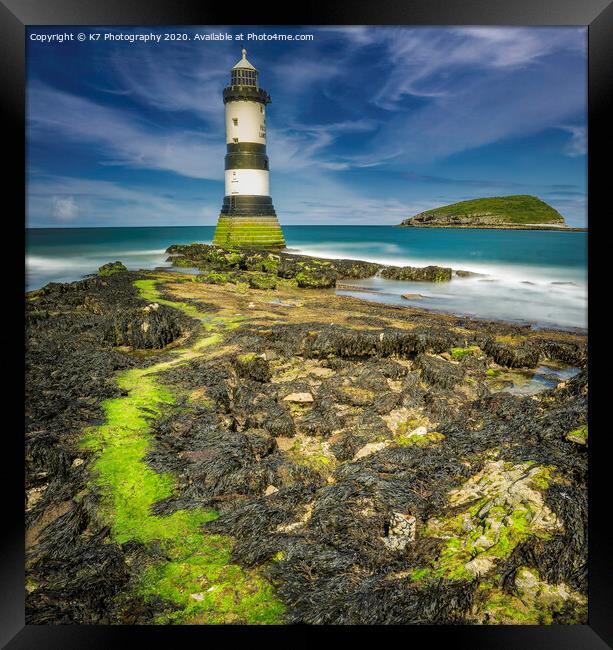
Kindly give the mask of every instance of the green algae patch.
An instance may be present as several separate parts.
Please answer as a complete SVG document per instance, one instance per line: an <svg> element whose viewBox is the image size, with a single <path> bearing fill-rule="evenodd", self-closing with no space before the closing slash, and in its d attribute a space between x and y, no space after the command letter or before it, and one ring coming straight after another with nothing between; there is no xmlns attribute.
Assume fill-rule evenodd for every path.
<svg viewBox="0 0 613 650"><path fill-rule="evenodd" d="M409 446L429 446L441 442L445 437L444 435L435 431L423 434L407 433L399 435L395 438L395 442L400 446L408 447Z"/></svg>
<svg viewBox="0 0 613 650"><path fill-rule="evenodd" d="M566 436L566 440L579 444L584 445L588 445L588 427L589 426L585 425L569 432Z"/></svg>
<svg viewBox="0 0 613 650"><path fill-rule="evenodd" d="M330 450L329 442L316 437L304 436L299 435L295 437L293 445L287 452L293 462L297 464L311 468L324 476L329 476L333 472L337 465L336 459Z"/></svg>
<svg viewBox="0 0 613 650"><path fill-rule="evenodd" d="M158 381L158 373L202 354L209 347L220 342L224 337L218 332L201 338L191 348L177 351L178 355L171 359L146 368L137 368L118 373L116 383L127 395L103 402L104 424L87 429L81 445L97 454L92 466L92 480L101 491L100 517L110 524L112 540L120 545L132 541L158 545L164 558L144 567L134 580L135 590L147 600L166 603L171 607L156 616L155 623L224 623L267 624L283 622L283 605L275 598L272 586L255 570L246 571L231 562L232 538L219 535L208 535L201 531L202 525L217 518L216 511L203 509L178 510L168 516L155 515L152 511L153 504L174 494L176 483L172 473L158 473L147 464L146 457L149 451L152 422L166 410L175 407L175 394ZM160 302L154 280L137 281L142 297ZM171 306L181 308L179 303L166 301Z"/></svg>
<svg viewBox="0 0 613 650"><path fill-rule="evenodd" d="M532 624L549 625L554 623L575 624L585 623L587 618L587 602L586 598L563 583L556 585L549 584L541 579L535 568L519 567L515 575L513 589L509 591L504 591L501 584L482 583L479 587L480 603L475 614L477 621L481 623L498 624Z"/></svg>
<svg viewBox="0 0 613 650"><path fill-rule="evenodd" d="M161 298L161 297L156 285L162 280L158 279L142 279L140 280L135 280L133 284L139 292L140 297L151 302L156 302L177 309L194 318L201 319L205 314L192 304L184 302L177 302Z"/></svg>
<svg viewBox="0 0 613 650"><path fill-rule="evenodd" d="M439 553L430 566L416 569L411 576L417 581L433 578L444 578L450 580L471 580L479 576L489 574L500 560L508 558L516 547L530 536L548 540L553 534L561 530L561 525L554 513L545 505L542 493L553 479L553 468L546 466L537 466L529 462L515 465L501 461L489 460L481 471L449 494L449 505L455 513L448 517L431 518L426 525L422 535L442 540L443 544Z"/></svg>
<svg viewBox="0 0 613 650"><path fill-rule="evenodd" d="M470 346L465 348L459 347L455 347L450 349L450 354L453 359L458 361L467 356L480 354L480 348L477 346Z"/></svg>
<svg viewBox="0 0 613 650"><path fill-rule="evenodd" d="M196 281L208 284L216 284L235 283L235 276L228 273L214 272L208 272L199 275L196 277Z"/></svg>
<svg viewBox="0 0 613 650"><path fill-rule="evenodd" d="M172 603L174 611L159 615L156 623L187 622L220 623L234 622L249 623L280 623L284 608L274 597L270 584L254 572L247 572L230 562L232 538L215 535L206 535L199 530L202 524L218 517L213 510L179 510L169 516L156 516L150 511L153 504L172 495L175 487L173 476L168 473L157 473L146 464L145 458L149 448L149 436L152 419L160 415L163 408L175 402L172 393L156 381L155 373L174 362L167 362L151 368L130 370L118 375L117 382L129 395L104 402L105 423L89 430L82 445L99 453L93 467L95 481L103 490L101 514L110 522L113 540L121 544L133 540L146 544L155 541L161 543L167 559L148 567L138 581L137 591L146 597L156 597Z"/></svg>
<svg viewBox="0 0 613 650"><path fill-rule="evenodd" d="M166 546L168 561L156 564L146 569L141 579L139 592L146 597L161 598L179 607L174 611L167 612L157 617L157 623L187 623L218 624L231 623L254 624L282 624L283 605L275 599L271 585L255 572L247 572L231 562L232 539L219 535L205 535L192 529L186 531L180 543Z"/></svg>

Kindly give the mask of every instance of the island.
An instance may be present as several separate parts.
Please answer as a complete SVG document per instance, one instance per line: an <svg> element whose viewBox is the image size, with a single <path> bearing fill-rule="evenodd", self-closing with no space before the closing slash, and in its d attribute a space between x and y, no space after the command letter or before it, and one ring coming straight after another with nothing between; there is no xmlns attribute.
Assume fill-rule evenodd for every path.
<svg viewBox="0 0 613 650"><path fill-rule="evenodd" d="M419 275L424 282L443 282L450 270L385 267L358 260L327 260L278 252L228 250L200 243L168 248L172 269L130 271L119 261L104 265L96 275L68 284L51 283L26 295L27 350L26 505L26 621L30 624L585 624L587 620L587 340L585 335L385 305L335 294L335 281L370 276L378 270L392 276Z"/></svg>
<svg viewBox="0 0 613 650"><path fill-rule="evenodd" d="M582 231L586 229L569 227L560 213L551 206L537 197L529 195L508 195L510 196L480 198L463 201L425 211L404 220L399 225L403 227L506 229Z"/></svg>

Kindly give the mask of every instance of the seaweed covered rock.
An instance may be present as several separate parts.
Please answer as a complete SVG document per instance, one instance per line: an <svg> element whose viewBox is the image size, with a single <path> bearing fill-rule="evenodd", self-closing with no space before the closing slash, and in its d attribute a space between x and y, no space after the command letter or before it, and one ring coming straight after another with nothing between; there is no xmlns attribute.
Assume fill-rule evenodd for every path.
<svg viewBox="0 0 613 650"><path fill-rule="evenodd" d="M117 346L127 346L138 349L160 349L173 342L183 334L180 314L171 308L157 303L152 303L142 308L118 311L114 316L105 333L105 339Z"/></svg>
<svg viewBox="0 0 613 650"><path fill-rule="evenodd" d="M332 270L325 267L319 268L304 268L298 272L294 277L299 287L304 288L330 288L336 286L336 273Z"/></svg>
<svg viewBox="0 0 613 650"><path fill-rule="evenodd" d="M362 279L371 277L380 271L383 277L398 280L440 282L452 280L452 269L438 266L418 267L405 267L383 266L377 263L357 260L319 258L280 251L274 253L258 250L241 249L237 250L227 249L205 244L192 244L188 245L173 245L167 249L168 259L174 266L197 268L204 271L221 272L231 270L256 271L286 279L294 279L300 288L333 288L337 280L350 279Z"/></svg>
<svg viewBox="0 0 613 650"><path fill-rule="evenodd" d="M107 277L114 274L128 271L127 267L123 263L119 261L109 263L105 264L99 267L97 274L100 277Z"/></svg>
<svg viewBox="0 0 613 650"><path fill-rule="evenodd" d="M266 290L275 289L277 285L277 281L275 275L259 272L250 273L247 277L248 285L249 283L250 288L255 289Z"/></svg>
<svg viewBox="0 0 613 650"><path fill-rule="evenodd" d="M425 267L402 267L386 266L380 271L380 275L386 279L408 281L446 282L451 280L452 276L452 268L435 266L430 265Z"/></svg>
<svg viewBox="0 0 613 650"><path fill-rule="evenodd" d="M427 382L445 388L452 388L464 379L464 372L461 366L447 361L441 358L426 354L420 354L415 361L415 365L421 370L422 376Z"/></svg>
<svg viewBox="0 0 613 650"><path fill-rule="evenodd" d="M538 346L520 337L508 336L499 336L495 338L488 338L483 346L484 351L500 365L511 368L530 367L534 367L539 363L540 354Z"/></svg>
<svg viewBox="0 0 613 650"><path fill-rule="evenodd" d="M239 377L249 379L260 382L266 382L270 380L271 374L269 363L264 357L255 353L247 353L238 356L235 361L235 366Z"/></svg>

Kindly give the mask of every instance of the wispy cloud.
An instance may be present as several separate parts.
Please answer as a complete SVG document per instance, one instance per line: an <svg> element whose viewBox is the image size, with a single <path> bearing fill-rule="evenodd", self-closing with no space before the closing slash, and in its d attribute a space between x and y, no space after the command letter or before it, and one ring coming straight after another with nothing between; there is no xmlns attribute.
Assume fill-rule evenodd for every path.
<svg viewBox="0 0 613 650"><path fill-rule="evenodd" d="M148 124L137 114L103 106L91 100L35 83L28 90L28 124L30 141L60 137L81 145L97 147L101 164L129 166L169 171L191 178L218 179L220 175L219 161L223 159L224 145L216 135L209 133L176 131L170 130L161 131Z"/></svg>
<svg viewBox="0 0 613 650"><path fill-rule="evenodd" d="M567 125L559 127L564 131L568 132L570 135L570 139L564 148L564 152L571 157L585 155L587 152L587 129L583 126L569 126Z"/></svg>

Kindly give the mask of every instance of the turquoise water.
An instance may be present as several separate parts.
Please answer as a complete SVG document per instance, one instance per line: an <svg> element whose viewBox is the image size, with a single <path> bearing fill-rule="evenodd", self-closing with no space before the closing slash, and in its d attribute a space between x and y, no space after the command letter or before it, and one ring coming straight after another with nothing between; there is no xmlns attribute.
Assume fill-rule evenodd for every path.
<svg viewBox="0 0 613 650"><path fill-rule="evenodd" d="M587 322L587 233L581 232L426 229L408 229L389 226L284 226L288 249L324 257L341 257L369 260L397 265L417 265L437 264L482 274L471 278L454 278L451 282L442 284L395 282L376 277L352 283L356 287L342 288L337 292L386 303L409 305L484 318L501 319L559 328L586 328ZM173 243L211 242L214 226L193 227L46 229L27 229L27 289L36 289L51 281L60 282L73 281L96 271L100 264L119 259L131 269L166 266L164 250ZM407 300L402 294L420 294Z"/></svg>

